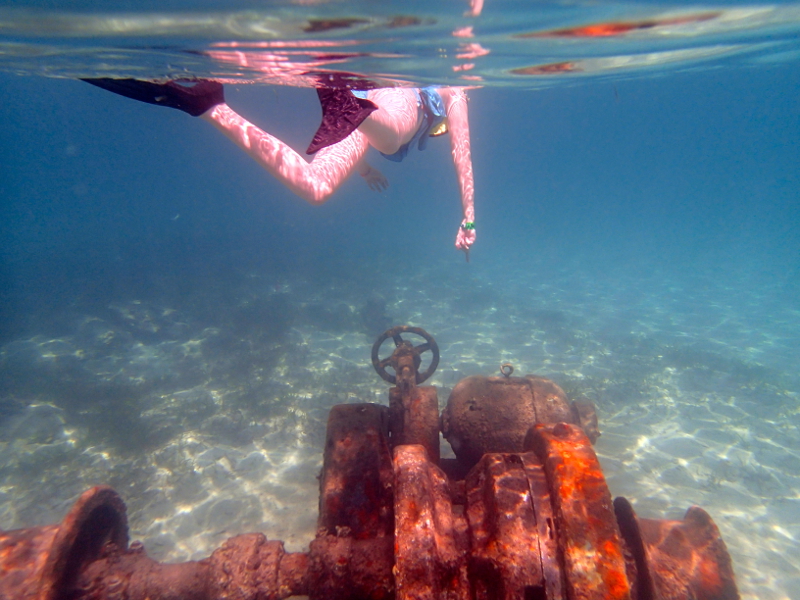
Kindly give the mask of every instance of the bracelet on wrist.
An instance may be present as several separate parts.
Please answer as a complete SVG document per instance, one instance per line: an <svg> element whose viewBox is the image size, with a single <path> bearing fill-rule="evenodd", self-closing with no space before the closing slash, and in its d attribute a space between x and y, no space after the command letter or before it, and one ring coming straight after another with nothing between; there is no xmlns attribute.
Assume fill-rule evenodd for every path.
<svg viewBox="0 0 800 600"><path fill-rule="evenodd" d="M462 229L466 231L474 230L475 228L475 222L473 221L467 221L461 224L461 229Z"/></svg>

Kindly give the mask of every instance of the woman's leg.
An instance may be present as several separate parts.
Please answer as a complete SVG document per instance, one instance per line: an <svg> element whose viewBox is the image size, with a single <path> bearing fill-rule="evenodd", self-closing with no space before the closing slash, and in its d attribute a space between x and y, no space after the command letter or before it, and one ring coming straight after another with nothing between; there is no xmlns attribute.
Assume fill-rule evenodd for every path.
<svg viewBox="0 0 800 600"><path fill-rule="evenodd" d="M419 98L417 90L413 88L383 88L370 91L367 97L380 108L373 112L363 122L357 129L366 136L370 144L378 150L386 154L394 154L404 144L413 138L421 123L422 116L419 107Z"/></svg>
<svg viewBox="0 0 800 600"><path fill-rule="evenodd" d="M368 149L369 143L366 136L357 130L342 141L320 150L310 163L285 143L250 123L223 103L216 106L201 117L212 124L259 163L266 170L297 195L312 204L323 204L337 188L354 170Z"/></svg>

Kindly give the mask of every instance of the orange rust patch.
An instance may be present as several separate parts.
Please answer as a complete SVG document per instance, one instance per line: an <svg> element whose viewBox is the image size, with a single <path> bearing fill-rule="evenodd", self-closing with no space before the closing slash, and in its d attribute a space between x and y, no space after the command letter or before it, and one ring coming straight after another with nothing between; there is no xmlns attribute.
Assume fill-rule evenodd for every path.
<svg viewBox="0 0 800 600"><path fill-rule="evenodd" d="M715 561L704 559L699 562L700 579L703 591L710 596L718 595L722 591L723 583L720 575L719 566Z"/></svg>
<svg viewBox="0 0 800 600"><path fill-rule="evenodd" d="M605 580L609 594L606 598L613 599L629 599L630 597L629 590L630 592L629 583L627 577L624 573L615 569L606 574Z"/></svg>

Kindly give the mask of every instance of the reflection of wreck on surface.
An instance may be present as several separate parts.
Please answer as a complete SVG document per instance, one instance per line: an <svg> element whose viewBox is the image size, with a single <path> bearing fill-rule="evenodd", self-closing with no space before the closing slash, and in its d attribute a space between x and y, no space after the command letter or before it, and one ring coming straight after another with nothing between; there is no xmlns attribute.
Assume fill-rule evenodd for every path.
<svg viewBox="0 0 800 600"><path fill-rule="evenodd" d="M567 59L508 68L506 72L513 76L600 75L624 71L651 70L671 66L685 65L754 51L765 44L745 43L740 37L733 41L730 35L745 32L757 33L762 28L780 27L789 22L797 22L798 16L796 10L776 7L746 7L746 8L656 13L517 33L510 37L518 43L543 43L554 40L560 46L542 46L548 54L561 54L564 48L569 48ZM650 42L649 51L621 52L622 49L643 42ZM713 43L703 43L703 38L713 38ZM727 39L730 43L720 43Z"/></svg>
<svg viewBox="0 0 800 600"><path fill-rule="evenodd" d="M637 20L629 20L613 21L589 24L581 26L555 29L516 35L519 39L532 38L562 37L567 38L597 38L618 36L660 28L689 25L704 22L717 18L721 15L721 11L693 13L671 16L663 16Z"/></svg>
<svg viewBox="0 0 800 600"><path fill-rule="evenodd" d="M220 65L244 69L252 82L264 84L314 88L319 86L364 90L382 87L409 85L398 79L348 72L337 66L358 58L380 58L384 59L396 57L390 53L373 53L354 50L360 43L354 40L291 40L287 41L239 41L214 43L212 48L202 53ZM236 79L216 78L223 83L239 83Z"/></svg>
<svg viewBox="0 0 800 600"><path fill-rule="evenodd" d="M640 519L625 498L612 499L592 445L599 435L594 405L584 400L570 401L556 383L536 376L512 377L513 367L503 364L500 377L469 377L456 384L440 417L436 387L421 385L438 366L439 352L435 339L419 328L397 326L383 333L373 346L372 362L381 377L392 384L389 405L347 404L334 406L329 415L320 490L318 531L307 552L286 553L282 541L271 541L258 532L231 537L206 560L164 565L149 558L138 541L129 545L125 504L110 487L96 487L83 494L60 524L0 533L0 598L7 600L145 600L278 599L300 594L317 599L494 599L545 600L601 599L724 600L739 598L729 556L713 519L699 507L691 507L682 521ZM440 430L452 446L456 459L440 459ZM390 357L380 358L381 345L390 338L396 347ZM415 347L402 336L415 333L426 340ZM422 358L429 351L433 357L422 372Z"/></svg>
<svg viewBox="0 0 800 600"><path fill-rule="evenodd" d="M614 73L624 71L631 71L661 67L673 64L690 64L694 62L716 58L745 50L744 46L736 45L718 45L709 47L625 55L589 58L536 65L512 69L510 73L514 75L535 76L545 76L569 74L601 75L605 73Z"/></svg>

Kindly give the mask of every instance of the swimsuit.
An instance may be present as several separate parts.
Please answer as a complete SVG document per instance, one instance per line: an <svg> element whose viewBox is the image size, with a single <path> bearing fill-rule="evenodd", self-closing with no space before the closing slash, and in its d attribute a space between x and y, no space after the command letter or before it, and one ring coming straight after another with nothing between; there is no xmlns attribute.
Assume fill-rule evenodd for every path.
<svg viewBox="0 0 800 600"><path fill-rule="evenodd" d="M412 144L416 144L419 150L425 150L430 133L446 118L446 111L441 96L435 87L428 87L417 90L418 106L423 115L422 123L412 138L392 154L381 153L386 159L396 162L401 162L407 155ZM352 91L357 98L366 99L367 91Z"/></svg>

